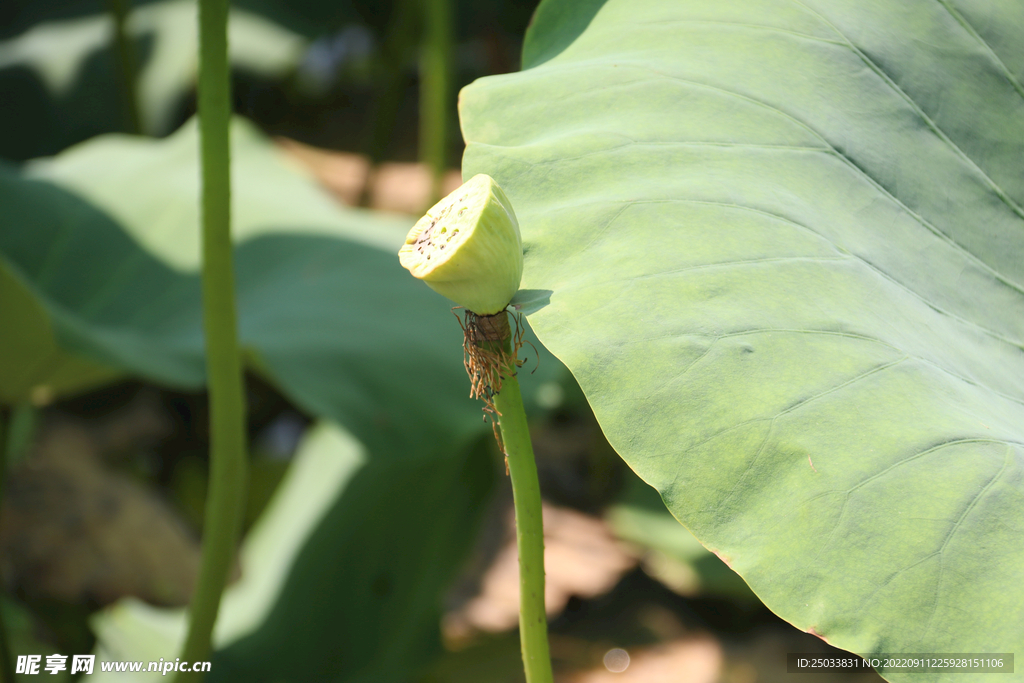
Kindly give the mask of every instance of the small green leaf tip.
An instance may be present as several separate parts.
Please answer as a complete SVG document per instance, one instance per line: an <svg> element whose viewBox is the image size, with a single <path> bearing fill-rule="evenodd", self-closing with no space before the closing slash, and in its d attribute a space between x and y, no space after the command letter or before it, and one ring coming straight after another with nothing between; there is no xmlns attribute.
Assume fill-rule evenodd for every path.
<svg viewBox="0 0 1024 683"><path fill-rule="evenodd" d="M504 192L490 176L482 174L475 176L435 205L414 225L399 253L401 265L439 293L478 315L492 315L504 309L519 288L523 267L522 242L518 223L510 203Z"/></svg>

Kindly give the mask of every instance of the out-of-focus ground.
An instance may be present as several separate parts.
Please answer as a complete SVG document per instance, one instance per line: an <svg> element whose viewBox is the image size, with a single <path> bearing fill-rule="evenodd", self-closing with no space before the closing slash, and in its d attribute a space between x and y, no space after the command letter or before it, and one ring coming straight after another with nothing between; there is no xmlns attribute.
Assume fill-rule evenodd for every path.
<svg viewBox="0 0 1024 683"><path fill-rule="evenodd" d="M329 151L310 146L285 137L279 137L276 141L283 152L305 170L313 174L323 187L342 203L358 207L364 198L366 207L377 210L418 215L430 204L432 184L430 175L424 164L414 163L387 162L373 166L367 156L353 153ZM461 174L456 169L445 172L441 194L446 195L462 184Z"/></svg>

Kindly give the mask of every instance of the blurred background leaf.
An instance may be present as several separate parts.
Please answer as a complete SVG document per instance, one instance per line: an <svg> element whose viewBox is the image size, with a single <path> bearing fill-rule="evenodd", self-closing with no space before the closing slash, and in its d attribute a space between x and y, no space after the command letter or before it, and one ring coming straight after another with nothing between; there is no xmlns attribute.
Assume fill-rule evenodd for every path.
<svg viewBox="0 0 1024 683"><path fill-rule="evenodd" d="M241 339L251 366L304 412L343 423L372 455L368 459L339 432L324 428L309 435L303 458L290 468L288 482L250 537L242 556L242 577L220 623L221 643L236 642L218 658L217 674L234 679L326 677L341 680L402 680L421 666L439 647L441 596L472 542L493 483L495 458L476 438L488 430L467 394L461 359L461 334L447 302L408 276L394 257L411 220L341 207L248 124L238 120L233 129L235 232ZM5 168L0 193L7 208L0 243L4 299L17 304L7 308L0 373L6 403L47 402L120 378L136 377L169 387L197 390L204 382L198 275L198 143L190 124L163 141L119 136L101 137L19 170ZM101 656L133 659L173 657L181 614L128 601L93 621ZM560 364L546 354L528 396L532 406L560 377ZM42 529L13 514L11 498L5 517L22 532ZM60 451L75 461L67 439L58 440ZM350 652L339 659L336 646L348 641ZM295 627L300 614L309 629ZM539 361L530 349L531 368Z"/></svg>
<svg viewBox="0 0 1024 683"><path fill-rule="evenodd" d="M236 108L274 132L304 136L328 147L352 146L379 161L416 149L416 106L406 92L416 81L422 27L418 2L411 0L302 1L244 0L233 4L229 26ZM122 0L40 0L12 0L0 8L0 91L5 93L5 106L0 111L0 126L19 133L0 139L0 157L18 161L54 153L98 134L133 130L125 109L122 60L118 54L112 9ZM125 4L124 32L132 63L130 68L142 133L167 136L194 112L192 93L197 68L195 3L188 0L145 0ZM518 43L536 0L491 0L482 3L465 0L457 4L454 38L456 43L446 157L454 164L461 149L454 104L457 88L484 74L512 70L518 66Z"/></svg>
<svg viewBox="0 0 1024 683"><path fill-rule="evenodd" d="M459 332L444 301L407 276L394 256L410 221L341 208L303 176L287 168L266 140L242 122L234 128L235 216L241 341L254 365L302 408L347 425L374 452L413 455L438 439L461 439L476 429L476 410L464 399ZM198 183L195 127L189 126L163 142L123 137L100 138L50 160L30 165L27 177L8 170L4 181L5 223L0 242L5 269L20 287L29 289L46 310L51 331L45 332L34 307L31 327L11 326L33 336L19 341L30 352L54 343L59 351L25 377L26 359L4 355L5 374L19 372L20 385L5 381L6 401L18 401L36 392L65 389L50 384L52 363L80 359L172 386L197 388L204 382L198 277ZM408 349L411 335L418 339L414 353Z"/></svg>
<svg viewBox="0 0 1024 683"><path fill-rule="evenodd" d="M476 447L413 462L373 460L351 436L326 423L308 433L277 493L257 525L248 534L240 552L241 578L226 591L214 638L219 648L208 680L287 681L292 680L403 681L438 651L441 604L438 598L473 539L478 511L490 492L496 473L487 452ZM174 659L184 633L184 611L158 610L136 601L125 601L92 618L99 640L97 655L102 661ZM156 674L136 676L119 673L106 675L126 680L155 680Z"/></svg>
<svg viewBox="0 0 1024 683"><path fill-rule="evenodd" d="M278 582L289 576L285 595L266 587L257 601L247 594L244 609L295 610L322 614L317 628L308 632L287 627L304 645L305 670L341 677L343 666L323 644L349 638L359 656L392 647L396 656L379 659L406 671L417 668L437 645L440 593L458 566L492 482L486 455L468 448L481 429L479 409L466 398L459 329L445 302L404 273L394 256L410 221L340 208L307 178L286 166L268 141L241 121L234 127L235 205L241 338L253 366L305 411L343 422L374 454L345 496L326 499L337 510L324 518L295 568L277 566ZM89 388L94 382L128 374L172 387L199 388L204 379L198 277L196 136L190 125L163 142L124 137L101 138L29 167L26 175L7 168L2 190L7 211L0 246L7 283L3 296L19 303L4 330L14 339L2 356L5 398L10 403ZM159 641L138 641L148 630L134 627L111 631L102 620L97 630L102 647L119 648L126 658L145 657ZM243 666L263 669L289 659L262 644L254 654L217 665L224 674ZM303 505L314 504L317 482L295 473L304 493L291 493ZM327 437L314 440L338 468L348 455ZM291 535L294 552L300 529L278 521L279 533ZM293 621L266 621L270 640L285 643L273 629ZM280 543L263 540L263 553L283 553ZM377 628L367 624L367 613L379 614ZM289 511L288 524L298 525L297 511ZM384 543L370 560L372 542ZM86 368L69 376L67 368Z"/></svg>
<svg viewBox="0 0 1024 683"><path fill-rule="evenodd" d="M0 41L0 86L10 94L12 106L4 108L5 123L22 131L17 140L8 140L0 150L0 156L19 159L52 153L95 134L120 130L126 125L118 79L121 67L110 48L115 39L114 17L106 12L79 17L55 19L34 25L22 34ZM189 0L167 0L140 5L126 18L125 32L139 67L132 75L142 132L164 135L171 131L181 101L195 84L198 64L197 5ZM229 30L232 65L263 78L280 77L296 68L308 42L304 37L237 7L231 11ZM25 114L34 111L43 116L33 119Z"/></svg>

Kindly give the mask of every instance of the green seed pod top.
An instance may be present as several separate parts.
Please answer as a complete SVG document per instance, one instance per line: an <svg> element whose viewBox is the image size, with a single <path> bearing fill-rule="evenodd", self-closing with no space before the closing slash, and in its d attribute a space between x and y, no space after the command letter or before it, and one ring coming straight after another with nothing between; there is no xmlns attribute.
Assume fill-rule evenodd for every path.
<svg viewBox="0 0 1024 683"><path fill-rule="evenodd" d="M475 176L434 206L414 225L399 253L401 265L433 289L456 303L479 315L492 315L504 309L519 288L523 267L522 243L518 223L510 203L504 192L491 177L481 174Z"/></svg>

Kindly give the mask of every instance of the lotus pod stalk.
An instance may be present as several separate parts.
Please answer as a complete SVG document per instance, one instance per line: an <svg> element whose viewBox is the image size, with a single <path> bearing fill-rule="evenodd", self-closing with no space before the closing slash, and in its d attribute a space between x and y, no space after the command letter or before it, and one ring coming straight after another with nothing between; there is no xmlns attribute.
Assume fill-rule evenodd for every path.
<svg viewBox="0 0 1024 683"><path fill-rule="evenodd" d="M504 454L513 492L520 574L520 636L527 683L553 683L544 599L544 556L541 496L535 460L517 376L521 362L516 358L521 339L521 315L517 319L517 333L511 333L506 308L519 286L523 269L523 249L518 223L509 200L497 183L487 175L477 175L429 210L413 227L399 253L401 264L436 291L467 309L464 328L464 356L472 387L471 396L484 399L485 413L497 418L500 433L494 433Z"/></svg>

